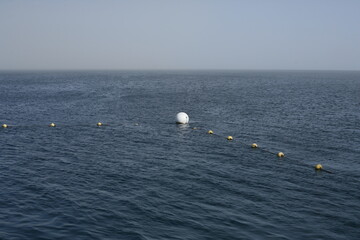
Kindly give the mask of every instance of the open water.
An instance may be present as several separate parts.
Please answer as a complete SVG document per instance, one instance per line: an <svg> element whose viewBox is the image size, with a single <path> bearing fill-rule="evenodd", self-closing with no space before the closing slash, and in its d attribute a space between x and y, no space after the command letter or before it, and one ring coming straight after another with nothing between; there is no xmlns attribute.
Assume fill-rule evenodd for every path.
<svg viewBox="0 0 360 240"><path fill-rule="evenodd" d="M360 72L284 71L161 71L103 71L75 72L0 72L0 124L7 123L9 128L0 128L0 239L267 239L360 239ZM190 117L190 125L174 125L176 113L186 111ZM314 170L314 165L319 163L329 172ZM285 153L284 159L275 156L280 150ZM259 149L251 149L250 143L258 143ZM233 142L225 140L228 135L234 136ZM57 124L56 128L47 127L52 122ZM98 121L105 124L101 127L95 126ZM211 128L215 135L206 134Z"/></svg>

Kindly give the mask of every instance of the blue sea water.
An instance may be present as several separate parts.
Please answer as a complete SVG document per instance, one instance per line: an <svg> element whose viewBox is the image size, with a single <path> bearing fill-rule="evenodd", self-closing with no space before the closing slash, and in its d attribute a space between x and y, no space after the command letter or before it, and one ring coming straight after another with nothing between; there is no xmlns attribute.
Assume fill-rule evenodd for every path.
<svg viewBox="0 0 360 240"><path fill-rule="evenodd" d="M0 72L0 124L7 123L9 127L0 129L0 239L246 239L360 239L360 72L320 71L97 71L73 72ZM190 117L190 125L174 125L176 113L186 111ZM319 163L329 172L314 170L314 165ZM280 150L285 153L284 159L275 156ZM250 143L258 143L259 149L251 149ZM225 140L228 135L234 136L233 142ZM47 127L52 122L57 124L56 128ZM97 127L96 122L102 122L105 126ZM215 135L206 134L211 128Z"/></svg>

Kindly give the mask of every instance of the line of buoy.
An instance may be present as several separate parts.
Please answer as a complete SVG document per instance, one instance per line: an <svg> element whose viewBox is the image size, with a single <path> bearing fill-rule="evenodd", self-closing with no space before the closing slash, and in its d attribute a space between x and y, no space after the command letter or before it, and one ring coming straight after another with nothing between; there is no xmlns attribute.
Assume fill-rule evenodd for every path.
<svg viewBox="0 0 360 240"><path fill-rule="evenodd" d="M269 153L273 155L273 154L279 157L280 158L284 158L285 156L286 155L282 152L274 153L268 150L261 148L262 151ZM207 134L216 135L220 137L222 137L222 136L215 134L213 130L209 130L208 129ZM234 137L229 135L229 136L226 137L227 140L230 141L234 140ZM250 145L252 149L253 148L258 148L258 145L255 143L254 143ZM246 146L246 145L249 145L248 144L238 141L242 144ZM197 127L196 129L198 129Z"/></svg>
<svg viewBox="0 0 360 240"><path fill-rule="evenodd" d="M275 155L280 158L285 158L285 154L283 152L279 152L275 153L266 149L262 148L259 148L258 144L257 143L253 143L249 146L251 146L251 148L257 149L257 148L261 150L262 151L266 152L270 154ZM332 173L331 171L325 170L323 168L321 164L318 164L314 167L316 171L323 171L328 173ZM215 136L223 137L220 135L215 134L213 130L209 130L208 129L207 134L217 135ZM225 138L228 139L230 141L234 139L232 136L229 136ZM245 146L249 144L247 144L240 141L239 142ZM292 158L286 157L287 159L291 159ZM196 127L196 129L200 129L198 128ZM308 164L305 165L308 166Z"/></svg>
<svg viewBox="0 0 360 240"><path fill-rule="evenodd" d="M274 153L268 150L261 148L259 148L258 144L254 143L252 143L251 146L251 148L258 148L265 152L272 154L274 154L278 157L280 158L284 158L285 156L286 155L282 152ZM314 166L314 167L316 171L323 171L328 173L332 173L331 171L325 170L323 168L321 164L318 164ZM209 130L208 129L207 134L217 135L215 134L214 134L213 130ZM232 136L229 136L225 138L230 141L234 139ZM245 143L239 142L245 145L248 145ZM192 128L195 129L199 129L196 127ZM217 136L221 137L220 135Z"/></svg>
<svg viewBox="0 0 360 240"><path fill-rule="evenodd" d="M176 123L179 124L188 124L189 122L189 117L185 112L181 112L176 115ZM258 148L263 151L272 154L276 154L276 156L280 158L284 158L285 156L286 155L282 152L274 153L270 151L263 148L259 148L257 144L256 143L252 143L251 146L251 148ZM316 171L322 171L330 173L332 173L331 171L325 170L324 170L322 165L320 164L318 164L314 166L314 167ZM214 135L221 137L220 135L214 134L214 132L213 130L209 130L208 129L207 134ZM235 139L230 135L225 138L229 141L231 141ZM95 125L99 127L105 125L101 122L99 122ZM56 127L56 125L55 123L51 123L47 126L52 127ZM9 127L6 123L2 124L2 128L7 128ZM247 145L247 144L240 141L238 141L242 144ZM191 128L195 130L200 128L194 127L193 128ZM137 126L140 124L136 123L133 125Z"/></svg>
<svg viewBox="0 0 360 240"><path fill-rule="evenodd" d="M17 127L30 127L28 126L22 126L12 125L2 124L1 126L2 128ZM56 124L52 122L53 123L48 124L47 126L51 127L55 127L57 126ZM97 125L95 126L103 126L105 125L101 122L99 122L95 124ZM140 124L136 123L133 125L137 126ZM39 125L31 125L34 126L41 126ZM84 125L76 125L79 126L86 126Z"/></svg>

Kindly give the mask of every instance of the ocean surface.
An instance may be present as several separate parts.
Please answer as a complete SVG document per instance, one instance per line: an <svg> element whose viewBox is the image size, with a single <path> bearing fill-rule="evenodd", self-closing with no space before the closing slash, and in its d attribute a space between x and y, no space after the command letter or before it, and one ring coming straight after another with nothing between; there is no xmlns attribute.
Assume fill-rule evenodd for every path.
<svg viewBox="0 0 360 240"><path fill-rule="evenodd" d="M8 124L8 128L0 128L0 239L142 239L146 240L179 239L360 239L360 72L320 71L127 71L49 72L4 72L0 73L0 124ZM188 125L175 125L175 115L183 110L191 117ZM321 163L325 171L314 171L314 165ZM250 148L251 143L258 143L259 149ZM286 155L283 159L275 155L281 151ZM233 142L226 139L227 135L233 136ZM56 123L56 127L48 127L51 122ZM206 134L210 129L214 131L214 135ZM98 127L96 122L102 122L104 126Z"/></svg>

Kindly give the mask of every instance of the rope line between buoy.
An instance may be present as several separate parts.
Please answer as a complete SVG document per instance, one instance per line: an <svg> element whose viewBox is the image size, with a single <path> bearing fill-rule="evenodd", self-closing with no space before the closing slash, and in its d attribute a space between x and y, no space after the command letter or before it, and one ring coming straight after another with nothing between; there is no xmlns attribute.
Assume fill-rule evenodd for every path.
<svg viewBox="0 0 360 240"><path fill-rule="evenodd" d="M282 152L277 153L257 145L256 143L249 144L231 136L226 136L215 133L213 130L208 130L206 134L226 139L230 142L237 142L245 146L248 146L255 149L258 149L263 152L273 155L277 156L279 158L283 158L291 160L295 160L297 163L307 167L310 165L292 157L287 156ZM105 124L101 122L97 122L96 124L74 124L76 125L60 124L59 126L55 123L51 123L46 126L54 128L57 127L66 127L70 126L74 127L79 126L83 127L92 126L98 127L111 126L120 126L116 124ZM21 125L9 125L5 123L1 125L3 129L23 127L40 127L46 125L25 125L27 126ZM187 115L183 113L177 116L179 124L182 120L183 122L187 123L189 119ZM321 164L318 164L314 167L316 171L322 171L328 173L333 174L333 172L325 169L324 170ZM198 127L194 127L191 129L198 130L204 130L204 128ZM133 125L137 126L140 124L136 123ZM120 125L124 127L124 124Z"/></svg>

